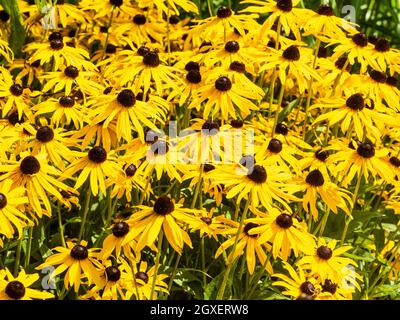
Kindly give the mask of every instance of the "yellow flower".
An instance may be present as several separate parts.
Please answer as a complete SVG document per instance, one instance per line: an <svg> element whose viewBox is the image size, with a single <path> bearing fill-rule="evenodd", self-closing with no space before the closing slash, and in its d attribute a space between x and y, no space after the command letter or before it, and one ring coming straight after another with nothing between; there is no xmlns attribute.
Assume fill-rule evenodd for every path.
<svg viewBox="0 0 400 320"><path fill-rule="evenodd" d="M181 254L185 242L190 247L192 247L192 243L190 238L186 231L185 232L179 224L190 223L196 210L184 208L178 203L174 203L174 201L167 196L160 196L155 202L153 207L144 206L142 205L136 207L141 210L134 213L127 221L128 224L135 223L123 241L122 245L128 243L138 236L137 250L141 250L146 246L152 246L158 237L161 231L163 231L169 243L173 248L176 251Z"/></svg>
<svg viewBox="0 0 400 320"><path fill-rule="evenodd" d="M256 225L249 233L251 235L259 235L258 242L260 244L272 243L272 253L275 260L278 257L282 258L285 262L287 260L292 250L297 258L300 252L305 252L309 246L313 246L314 242L313 236L308 232L305 224L298 221L297 218L287 213L281 211L275 208L269 209L267 214L255 209L252 209L258 217L249 219L247 220Z"/></svg>
<svg viewBox="0 0 400 320"><path fill-rule="evenodd" d="M352 260L352 259L340 256L344 253L353 248L350 246L344 246L336 248L337 240L332 240L328 243L322 238L320 238L317 246L311 246L307 249L306 256L300 259L297 265L311 271L310 272L314 275L314 274L320 277L322 281L329 279L337 283L345 279L357 287L357 280L361 277L354 271L349 274L350 266L357 267L357 263Z"/></svg>
<svg viewBox="0 0 400 320"><path fill-rule="evenodd" d="M0 300L29 300L36 299L41 300L54 298L53 294L49 292L41 291L34 289L28 288L33 284L39 279L39 274L26 274L23 268L19 273L17 277L13 276L8 269L1 270L2 276L0 280Z"/></svg>
<svg viewBox="0 0 400 320"><path fill-rule="evenodd" d="M116 157L113 151L107 152L102 146L95 146L86 153L82 152L76 152L76 155L80 158L69 165L62 175L66 178L73 176L76 172L81 171L76 181L74 188L77 189L82 186L87 179L90 178L90 187L94 196L98 195L99 191L104 195L108 194L106 191L105 180L107 177L111 177L122 171L116 163Z"/></svg>
<svg viewBox="0 0 400 320"><path fill-rule="evenodd" d="M46 267L58 265L51 275L50 279L52 279L56 276L66 271L64 278L64 285L67 289L72 286L74 287L74 291L78 292L81 282L82 277L86 277L89 285L94 284L101 286L100 272L96 267L101 268L101 264L97 260L97 249L87 249L87 241L81 241L79 245L68 241L67 243L67 247L57 247L53 249L58 253L49 256L43 264L39 265L36 269L40 270Z"/></svg>

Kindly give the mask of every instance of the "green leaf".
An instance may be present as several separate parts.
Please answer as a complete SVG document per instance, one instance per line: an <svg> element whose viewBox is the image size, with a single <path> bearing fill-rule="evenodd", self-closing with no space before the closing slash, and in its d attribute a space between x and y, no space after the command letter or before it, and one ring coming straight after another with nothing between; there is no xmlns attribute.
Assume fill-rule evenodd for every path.
<svg viewBox="0 0 400 320"><path fill-rule="evenodd" d="M0 3L8 14L10 15L11 27L11 31L10 35L9 42L10 47L14 53L14 55L18 55L21 53L21 49L24 44L26 36L26 31L21 22L21 19L17 2L17 0L0 0Z"/></svg>
<svg viewBox="0 0 400 320"><path fill-rule="evenodd" d="M377 227L374 231L375 244L378 252L379 252L383 249L385 242L385 238L384 229L381 227Z"/></svg>
<svg viewBox="0 0 400 320"><path fill-rule="evenodd" d="M387 223L382 223L382 228L386 231L390 232L394 232L397 231L397 226L395 224Z"/></svg>

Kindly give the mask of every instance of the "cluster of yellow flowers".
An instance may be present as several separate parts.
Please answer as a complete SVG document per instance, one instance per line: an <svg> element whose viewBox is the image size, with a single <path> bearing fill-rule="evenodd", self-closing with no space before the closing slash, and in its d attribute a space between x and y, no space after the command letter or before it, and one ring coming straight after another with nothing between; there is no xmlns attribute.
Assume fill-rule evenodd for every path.
<svg viewBox="0 0 400 320"><path fill-rule="evenodd" d="M336 16L329 5L321 5L317 12L299 7L300 0L241 0L241 11L235 12L227 6L215 8L215 15L200 20L198 8L190 0L81 0L77 5L60 0L47 11L44 23L37 6L30 1L18 0L21 15L29 33L21 55L14 55L7 42L10 32L7 14L0 15L0 238L3 247L16 239L19 249L14 258L16 277L21 257L21 244L25 243L25 269L56 266L51 278L64 273L64 280L57 283L56 298L75 296L80 299L164 299L179 280L179 267L191 251L200 253L190 268L202 270L201 289L220 274L218 290L212 298L238 298L227 294L230 277L244 281L248 290L242 293L241 298L254 298L262 278L292 299L352 299L355 294L368 298L384 275L365 289L359 270L357 251L366 250L391 266L389 279L397 279L399 244L395 238L400 207L400 93L397 78L400 72L400 51L393 49L387 39L367 35L354 23ZM40 277L26 274L23 268L16 279L7 269L0 271L0 299L46 299L54 295L27 288ZM362 237L351 227L355 216L378 210L382 219L388 218L396 230L385 230L383 249L375 246L373 235ZM42 258L31 257L33 231L55 220L49 235L57 237Z"/></svg>

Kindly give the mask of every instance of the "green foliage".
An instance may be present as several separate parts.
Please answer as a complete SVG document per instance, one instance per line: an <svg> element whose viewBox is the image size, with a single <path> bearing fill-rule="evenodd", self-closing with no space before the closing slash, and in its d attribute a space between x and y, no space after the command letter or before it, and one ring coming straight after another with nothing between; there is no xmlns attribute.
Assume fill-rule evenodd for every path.
<svg viewBox="0 0 400 320"><path fill-rule="evenodd" d="M9 42L10 47L13 51L16 56L21 52L21 49L24 44L26 35L26 31L21 22L21 19L17 2L17 0L0 0L0 3L3 7L6 12L10 15L11 25L11 32Z"/></svg>

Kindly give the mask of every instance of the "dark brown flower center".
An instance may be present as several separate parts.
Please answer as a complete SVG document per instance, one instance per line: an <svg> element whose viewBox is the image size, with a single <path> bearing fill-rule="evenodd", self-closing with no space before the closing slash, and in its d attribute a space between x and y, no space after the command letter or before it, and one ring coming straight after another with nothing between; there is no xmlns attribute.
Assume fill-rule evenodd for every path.
<svg viewBox="0 0 400 320"><path fill-rule="evenodd" d="M344 67L347 62L348 57L340 57L340 58L336 60L335 65L339 70L343 70ZM351 68L350 64L347 64L346 69L345 71L349 72Z"/></svg>
<svg viewBox="0 0 400 320"><path fill-rule="evenodd" d="M185 70L189 72L189 71L196 70L194 71L199 71L200 69L199 63L192 61L188 62L185 66Z"/></svg>
<svg viewBox="0 0 400 320"><path fill-rule="evenodd" d="M315 287L314 286L311 282L307 281L303 283L302 283L300 287L301 292L305 294L310 296L314 295L315 291Z"/></svg>
<svg viewBox="0 0 400 320"><path fill-rule="evenodd" d="M368 44L368 37L363 33L357 33L359 34L355 34L352 38L352 40L357 46L362 47L366 47Z"/></svg>
<svg viewBox="0 0 400 320"><path fill-rule="evenodd" d="M318 52L318 58L327 58L328 56L328 49L326 47L320 46Z"/></svg>
<svg viewBox="0 0 400 320"><path fill-rule="evenodd" d="M281 134L285 136L288 134L289 130L287 126L288 125L286 125L282 123L278 123L276 126L275 131L276 133Z"/></svg>
<svg viewBox="0 0 400 320"><path fill-rule="evenodd" d="M258 225L254 223L248 223L244 226L243 231L247 236L255 238L257 237L257 234L250 235L249 232L250 230L259 226L260 225Z"/></svg>
<svg viewBox="0 0 400 320"><path fill-rule="evenodd" d="M370 72L370 77L375 81L379 83L385 83L387 79L386 73L375 70L374 70Z"/></svg>
<svg viewBox="0 0 400 320"><path fill-rule="evenodd" d="M154 212L160 215L165 215L169 214L174 211L174 202L167 196L160 196L156 201L153 208Z"/></svg>
<svg viewBox="0 0 400 320"><path fill-rule="evenodd" d="M390 77L387 77L386 83L390 86L397 87L398 83L398 79L397 78L393 76L388 76Z"/></svg>
<svg viewBox="0 0 400 320"><path fill-rule="evenodd" d="M153 67L157 67L160 63L160 61L158 53L153 51L150 51L150 52L144 55L143 58L143 62L146 66Z"/></svg>
<svg viewBox="0 0 400 320"><path fill-rule="evenodd" d="M397 87L398 83L398 82L397 78L393 76L389 76L386 81L387 84L394 87Z"/></svg>
<svg viewBox="0 0 400 320"><path fill-rule="evenodd" d="M378 38L378 39L375 45L375 50L377 50L379 52L385 52L390 51L390 43L387 39L383 38Z"/></svg>
<svg viewBox="0 0 400 320"><path fill-rule="evenodd" d="M40 169L40 164L38 160L33 156L27 156L21 161L20 165L20 169L22 173L28 175L32 174L36 174Z"/></svg>
<svg viewBox="0 0 400 320"><path fill-rule="evenodd" d="M107 153L105 149L103 147L99 146L94 146L88 153L88 157L90 161L97 163L103 163L107 158Z"/></svg>
<svg viewBox="0 0 400 320"><path fill-rule="evenodd" d="M322 174L317 168L309 173L308 174L306 178L306 183L307 183L312 186L317 187L319 187L323 185L324 183L324 179Z"/></svg>
<svg viewBox="0 0 400 320"><path fill-rule="evenodd" d="M7 197L2 193L0 193L0 209L3 209L7 204Z"/></svg>
<svg viewBox="0 0 400 320"><path fill-rule="evenodd" d="M145 15L141 14L138 14L133 17L133 22L137 25L144 25L146 23L146 19Z"/></svg>
<svg viewBox="0 0 400 320"><path fill-rule="evenodd" d="M314 296L313 295L309 295L302 293L304 294L302 294L295 300L305 300L307 301L314 300Z"/></svg>
<svg viewBox="0 0 400 320"><path fill-rule="evenodd" d="M374 146L370 143L366 142L368 143L362 143L358 145L357 152L361 157L366 158L372 158L375 154L375 150Z"/></svg>
<svg viewBox="0 0 400 320"><path fill-rule="evenodd" d="M123 4L123 0L109 0L110 2L110 4L115 5L113 6L119 7Z"/></svg>
<svg viewBox="0 0 400 320"><path fill-rule="evenodd" d="M400 167L400 159L396 157L392 156L394 157L389 158L391 159L389 160L392 165L398 168Z"/></svg>
<svg viewBox="0 0 400 320"><path fill-rule="evenodd" d="M136 102L136 98L132 90L128 89L123 89L117 96L117 101L123 106L127 108L134 106L135 102Z"/></svg>
<svg viewBox="0 0 400 320"><path fill-rule="evenodd" d="M285 49L282 55L286 60L293 61L298 61L300 58L300 52L297 46L293 45Z"/></svg>
<svg viewBox="0 0 400 320"><path fill-rule="evenodd" d="M277 3L277 7L281 10L286 12L290 12L292 10L293 6L292 0L278 0Z"/></svg>
<svg viewBox="0 0 400 320"><path fill-rule="evenodd" d="M227 91L231 89L232 87L232 83L230 79L224 76L220 77L215 81L215 88L219 91Z"/></svg>
<svg viewBox="0 0 400 320"><path fill-rule="evenodd" d="M269 38L269 40L267 44L267 47L275 49L276 47L276 40L272 38Z"/></svg>
<svg viewBox="0 0 400 320"><path fill-rule="evenodd" d="M133 164L131 164L125 167L125 172L128 177L130 177L134 176L137 170L137 167Z"/></svg>
<svg viewBox="0 0 400 320"><path fill-rule="evenodd" d="M108 281L116 282L120 279L121 275L121 274L120 270L116 267L114 266L110 266L105 269L106 276Z"/></svg>
<svg viewBox="0 0 400 320"><path fill-rule="evenodd" d="M371 35L369 36L368 37L369 44L370 43L374 45L377 43L378 39L378 37L373 35Z"/></svg>
<svg viewBox="0 0 400 320"><path fill-rule="evenodd" d="M79 71L76 67L72 66L69 66L65 68L64 73L67 77L74 79L78 77L79 75Z"/></svg>
<svg viewBox="0 0 400 320"><path fill-rule="evenodd" d="M169 23L173 25L174 25L178 24L180 20L179 16L175 15L171 15L169 19Z"/></svg>
<svg viewBox="0 0 400 320"><path fill-rule="evenodd" d="M272 153L276 153L276 154L281 152L283 147L282 142L278 139L272 138L274 139L271 139L268 145L268 150L272 152Z"/></svg>
<svg viewBox="0 0 400 320"><path fill-rule="evenodd" d="M40 141L41 142L46 143L52 141L54 137L54 132L51 128L47 126L43 126L38 129L36 133L36 139Z"/></svg>
<svg viewBox="0 0 400 320"><path fill-rule="evenodd" d="M112 44L107 44L106 49L106 53L109 54L114 54L117 50L117 46L116 46Z"/></svg>
<svg viewBox="0 0 400 320"><path fill-rule="evenodd" d="M217 17L220 18L227 18L231 16L232 15L232 11L229 7L223 6L222 6L218 8L217 13Z"/></svg>
<svg viewBox="0 0 400 320"><path fill-rule="evenodd" d="M320 150L315 153L315 157L319 160L323 162L325 162L329 156L329 155L328 151L325 151L321 149L322 150Z"/></svg>
<svg viewBox="0 0 400 320"><path fill-rule="evenodd" d="M347 107L348 107L353 110L358 111L362 110L365 106L365 102L363 97L362 95L357 93L349 97L346 102Z"/></svg>
<svg viewBox="0 0 400 320"><path fill-rule="evenodd" d="M230 125L234 128L238 129L243 127L243 123L244 124L242 120L237 120L233 119L232 121L231 119Z"/></svg>
<svg viewBox="0 0 400 320"><path fill-rule="evenodd" d="M146 46L142 46L140 47L139 47L137 52L138 54L139 55L144 57L146 55L152 51L147 47Z"/></svg>
<svg viewBox="0 0 400 320"><path fill-rule="evenodd" d="M327 246L323 246L325 245L318 247L317 252L318 257L324 260L328 260L332 257L332 253L333 253L331 249Z"/></svg>
<svg viewBox="0 0 400 320"><path fill-rule="evenodd" d="M15 280L8 283L5 289L5 293L12 299L18 300L24 297L26 290L24 284L19 281Z"/></svg>
<svg viewBox="0 0 400 320"><path fill-rule="evenodd" d="M142 280L143 282L147 284L149 279L148 275L144 272L140 271L135 274L135 278L138 279Z"/></svg>
<svg viewBox="0 0 400 320"><path fill-rule="evenodd" d="M207 163L205 163L203 168L204 172L209 172L215 169L215 166L211 164Z"/></svg>
<svg viewBox="0 0 400 320"><path fill-rule="evenodd" d="M88 258L88 251L86 247L81 245L76 245L71 249L70 254L70 255L73 259L78 260L83 260L87 258Z"/></svg>
<svg viewBox="0 0 400 320"><path fill-rule="evenodd" d="M245 73L246 70L245 65L244 63L237 61L233 61L230 65L230 70L235 71L239 73Z"/></svg>
<svg viewBox="0 0 400 320"><path fill-rule="evenodd" d="M219 129L220 127L218 123L218 122L211 120L206 120L202 126L202 132L203 134L212 136L218 134Z"/></svg>
<svg viewBox="0 0 400 320"><path fill-rule="evenodd" d="M200 72L197 70L191 70L187 73L186 78L186 79L189 83L196 84L200 83L202 79Z"/></svg>
<svg viewBox="0 0 400 320"><path fill-rule="evenodd" d="M248 171L250 172L247 176L249 179L258 184L260 184L264 183L267 179L267 175L266 171L264 167L260 165L254 165L254 167Z"/></svg>
<svg viewBox="0 0 400 320"><path fill-rule="evenodd" d="M328 292L332 294L336 294L335 293L337 289L337 284L333 283L331 280L327 279L325 279L325 281L323 285L322 286L322 291L324 292Z"/></svg>
<svg viewBox="0 0 400 320"><path fill-rule="evenodd" d="M276 221L275 221L278 226L284 229L286 229L290 228L293 224L293 220L291 216L287 214L283 213L284 214L280 214L276 219Z"/></svg>
<svg viewBox="0 0 400 320"><path fill-rule="evenodd" d="M202 217L201 220L208 225L210 225L212 223L212 219L208 217Z"/></svg>
<svg viewBox="0 0 400 320"><path fill-rule="evenodd" d="M129 231L129 225L125 222L122 221L115 223L112 229L112 232L115 237L120 238L125 236Z"/></svg>
<svg viewBox="0 0 400 320"><path fill-rule="evenodd" d="M12 113L8 116L8 118L7 119L10 124L14 126L18 123L20 124L24 122L24 120L22 118L20 119L17 111L16 111Z"/></svg>
<svg viewBox="0 0 400 320"><path fill-rule="evenodd" d="M59 99L59 103L62 107L69 108L73 107L75 103L75 101L73 97L71 96L64 96Z"/></svg>
<svg viewBox="0 0 400 320"><path fill-rule="evenodd" d="M17 96L21 96L23 92L23 89L21 85L17 84L14 84L10 86L9 90L12 95Z"/></svg>
<svg viewBox="0 0 400 320"><path fill-rule="evenodd" d="M324 5L321 5L318 11L318 14L327 16L331 16L334 15L334 12L332 7L326 4L322 4Z"/></svg>
<svg viewBox="0 0 400 320"><path fill-rule="evenodd" d="M164 155L169 151L169 147L167 143L166 142L161 140L157 140L152 144L150 148L152 152L156 155Z"/></svg>
<svg viewBox="0 0 400 320"><path fill-rule="evenodd" d="M0 20L4 22L7 22L9 20L10 16L5 10L1 10L0 13Z"/></svg>
<svg viewBox="0 0 400 320"><path fill-rule="evenodd" d="M227 52L231 53L235 53L239 51L240 47L238 43L239 42L233 41L228 41L225 45L225 47L224 47Z"/></svg>
<svg viewBox="0 0 400 320"><path fill-rule="evenodd" d="M50 47L54 50L61 50L64 46L63 40L61 39L55 39L50 41Z"/></svg>

